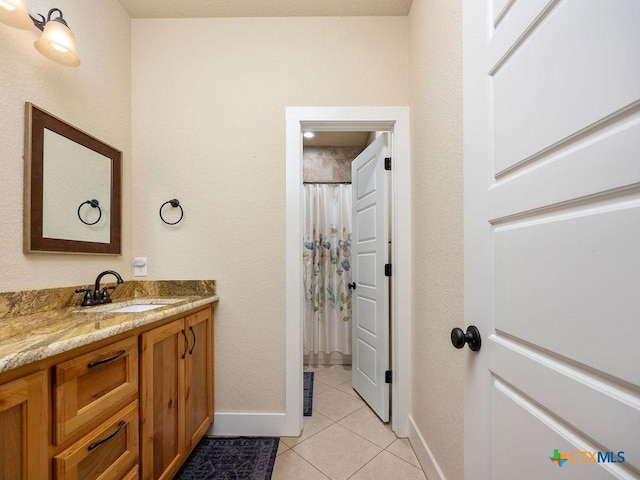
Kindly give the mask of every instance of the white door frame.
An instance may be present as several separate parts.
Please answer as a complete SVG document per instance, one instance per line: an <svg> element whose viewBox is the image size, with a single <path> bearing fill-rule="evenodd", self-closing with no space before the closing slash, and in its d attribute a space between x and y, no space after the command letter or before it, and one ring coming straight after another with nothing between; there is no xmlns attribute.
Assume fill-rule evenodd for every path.
<svg viewBox="0 0 640 480"><path fill-rule="evenodd" d="M391 278L391 367L393 371L391 425L397 436L407 438L411 387L411 334L411 213L410 170L409 107L286 107L286 348L286 391L285 436L298 436L302 431L303 377L303 297L302 284L303 260L302 249L303 227L302 132L307 129L318 131L390 131L393 135L392 149L393 167L391 174L391 203L392 219L391 230L393 274Z"/></svg>

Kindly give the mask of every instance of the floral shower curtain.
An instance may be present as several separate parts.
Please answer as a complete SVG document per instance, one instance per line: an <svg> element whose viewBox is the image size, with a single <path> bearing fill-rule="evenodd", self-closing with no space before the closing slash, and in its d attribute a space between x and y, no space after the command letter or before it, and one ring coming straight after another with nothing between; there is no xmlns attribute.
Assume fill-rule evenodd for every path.
<svg viewBox="0 0 640 480"><path fill-rule="evenodd" d="M304 324L304 354L340 352L347 355L351 355L351 290L347 287L351 280L351 185L308 184L304 186L305 200L305 224L303 245L304 267L305 313Z"/></svg>

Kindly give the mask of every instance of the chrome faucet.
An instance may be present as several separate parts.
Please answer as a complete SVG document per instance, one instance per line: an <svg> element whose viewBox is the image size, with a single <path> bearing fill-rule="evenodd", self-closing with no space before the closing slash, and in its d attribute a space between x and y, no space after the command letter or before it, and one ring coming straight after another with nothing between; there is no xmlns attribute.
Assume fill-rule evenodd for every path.
<svg viewBox="0 0 640 480"><path fill-rule="evenodd" d="M104 276L110 274L116 276L117 284L121 284L124 282L120 274L112 270L108 270L100 273L96 278L93 292L89 289L80 289L76 290L76 293L84 292L85 294L81 304L81 306L89 306L107 303L111 303L112 301L108 292L108 289L113 289L116 287L104 287L100 290L100 282Z"/></svg>

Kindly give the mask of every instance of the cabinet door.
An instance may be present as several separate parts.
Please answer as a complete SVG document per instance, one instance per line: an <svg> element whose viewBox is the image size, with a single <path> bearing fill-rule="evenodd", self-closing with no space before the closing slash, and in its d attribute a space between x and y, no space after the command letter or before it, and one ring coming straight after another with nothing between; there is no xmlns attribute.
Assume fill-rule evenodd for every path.
<svg viewBox="0 0 640 480"><path fill-rule="evenodd" d="M187 337L183 327L183 320L179 320L142 334L141 404L141 424L142 478L146 480L170 479L184 459L185 453L185 412L184 408L185 388L185 374L184 359L188 351Z"/></svg>
<svg viewBox="0 0 640 480"><path fill-rule="evenodd" d="M57 365L54 368L55 383L54 388L54 419L56 445L61 443L88 423L106 414L118 406L126 404L137 395L138 387L138 348L137 337L133 337L77 357Z"/></svg>
<svg viewBox="0 0 640 480"><path fill-rule="evenodd" d="M213 352L212 321L211 310L207 309L185 318L185 325L190 341L188 354L186 358L186 378L187 386L186 393L187 435L187 446L190 451L204 435L212 423L213 415Z"/></svg>
<svg viewBox="0 0 640 480"><path fill-rule="evenodd" d="M48 465L48 438L49 434L47 372L41 371L5 384L0 386L0 478L23 480L43 480L49 478Z"/></svg>
<svg viewBox="0 0 640 480"><path fill-rule="evenodd" d="M57 480L120 480L126 476L130 477L138 462L138 402L133 402L90 433L53 458Z"/></svg>

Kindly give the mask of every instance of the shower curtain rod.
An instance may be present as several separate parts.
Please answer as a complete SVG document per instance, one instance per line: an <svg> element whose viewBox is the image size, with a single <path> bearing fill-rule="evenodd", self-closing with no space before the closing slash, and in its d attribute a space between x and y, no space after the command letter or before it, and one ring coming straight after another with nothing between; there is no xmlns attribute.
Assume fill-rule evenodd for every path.
<svg viewBox="0 0 640 480"><path fill-rule="evenodd" d="M303 184L341 184L350 184L353 182L303 182Z"/></svg>

